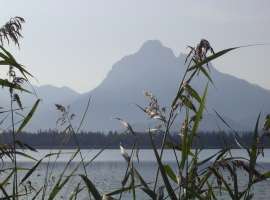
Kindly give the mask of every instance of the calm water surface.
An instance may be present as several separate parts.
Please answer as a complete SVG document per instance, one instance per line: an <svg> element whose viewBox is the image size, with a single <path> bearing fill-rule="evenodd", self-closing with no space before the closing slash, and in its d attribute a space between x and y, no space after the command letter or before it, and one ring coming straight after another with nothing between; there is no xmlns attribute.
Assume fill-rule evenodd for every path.
<svg viewBox="0 0 270 200"><path fill-rule="evenodd" d="M88 177L98 189L101 194L105 194L121 188L121 181L124 177L127 168L127 164L118 149L106 149L87 166L86 169ZM43 164L39 165L37 169L27 180L31 181L32 187L37 191L43 184L46 178L49 182L47 190L48 195L52 190L60 176L74 152L74 150L63 150L55 163L57 155L48 158L44 158L47 154L52 153L57 153L59 150L38 150L38 153L26 151L26 153L36 159L43 159ZM149 185L152 188L157 166L153 150L149 149L150 150L139 150L139 157L140 161L138 164L136 157L133 158L134 166L140 174ZM81 178L77 175L75 175L61 191L56 199L69 199ZM256 193L254 199L270 199L270 187L269 182L264 182L257 185L253 188L253 192ZM79 165L79 167L75 174L80 174L84 174L84 170L80 163L81 160L79 155L77 155L68 166L62 181ZM174 154L172 150L165 150L162 157L163 164L169 165L176 174L177 171L177 163L176 165ZM265 152L265 157L259 156L258 161L263 168L261 169L261 173L270 169L270 150L266 149ZM93 159L101 150L82 150L82 155L86 163ZM32 168L35 161L18 155L19 166L23 168ZM204 160L219 151L215 149L207 149L202 151L199 157L199 160ZM233 156L238 157L247 158L247 155L244 150L232 150ZM149 199L149 196L145 194L142 190L138 189L136 191L137 199ZM238 177L240 177L240 184L244 185L246 181L247 175L242 172L244 171L239 171ZM78 199L87 199L87 190L83 190L84 192L79 193ZM127 192L121 199L129 199L133 196ZM19 178L22 179L28 171L20 171ZM5 162L4 168L12 167L14 165L9 162ZM230 199L227 195L222 195L219 199ZM1 178L2 180L8 175L1 172ZM158 183L158 186L163 185L161 178ZM179 159L182 153L177 152ZM177 187L176 183L172 183L173 187ZM30 196L20 199L30 199ZM125 150L130 154L132 150ZM40 195L37 199L41 199Z"/></svg>

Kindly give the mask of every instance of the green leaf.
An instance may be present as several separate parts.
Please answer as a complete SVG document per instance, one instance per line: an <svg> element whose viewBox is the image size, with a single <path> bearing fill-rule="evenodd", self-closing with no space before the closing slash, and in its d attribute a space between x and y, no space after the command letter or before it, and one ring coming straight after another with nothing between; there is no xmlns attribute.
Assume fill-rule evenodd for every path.
<svg viewBox="0 0 270 200"><path fill-rule="evenodd" d="M9 65L9 63L8 62L4 60L0 60L0 65Z"/></svg>
<svg viewBox="0 0 270 200"><path fill-rule="evenodd" d="M166 173L171 179L172 180L176 183L177 183L176 175L175 175L173 171L169 165L163 165L164 170Z"/></svg>
<svg viewBox="0 0 270 200"><path fill-rule="evenodd" d="M49 199L50 200L54 199L55 197L64 186L67 182L72 176L75 173L78 168L80 164L80 162L66 178L60 185L60 183L64 174L67 169L69 165L79 152L78 148L74 154L73 154L68 162L60 175L60 176L58 180L50 194ZM59 153L55 153L51 154L47 154L44 158L49 156L58 154Z"/></svg>
<svg viewBox="0 0 270 200"><path fill-rule="evenodd" d="M38 191L33 197L32 200L35 200L38 196L41 191L42 191L43 187L41 187Z"/></svg>
<svg viewBox="0 0 270 200"><path fill-rule="evenodd" d="M119 194L125 192L130 191L130 186L127 187L119 189L116 190L106 194L106 196L111 196ZM133 187L135 187L135 188L143 186L140 184Z"/></svg>
<svg viewBox="0 0 270 200"><path fill-rule="evenodd" d="M90 104L91 96L90 96L88 100L88 102L83 116L80 122L80 124L76 132L77 134L78 132L79 131L82 124L84 120L88 110Z"/></svg>
<svg viewBox="0 0 270 200"><path fill-rule="evenodd" d="M269 177L270 179L270 171L265 172L263 175L262 173L262 177L256 178L252 181L252 184L262 181L267 180Z"/></svg>
<svg viewBox="0 0 270 200"><path fill-rule="evenodd" d="M249 166L253 169L255 168L257 156L258 144L258 125L261 112L260 114L259 112L259 116L258 116L255 128L253 137L252 148L250 156L250 164Z"/></svg>
<svg viewBox="0 0 270 200"><path fill-rule="evenodd" d="M125 131L118 135L114 138L102 149L88 162L85 166L89 165L92 161L100 155L111 143L126 133L128 130L125 130Z"/></svg>
<svg viewBox="0 0 270 200"><path fill-rule="evenodd" d="M5 52L8 57L12 62L16 62L15 58L6 50L3 48L4 47L0 45L0 48Z"/></svg>
<svg viewBox="0 0 270 200"><path fill-rule="evenodd" d="M214 199L216 200L217 199L215 194L214 193L212 188L213 188L212 184L210 185L208 181L206 181L208 189L207 198L208 199L210 199L210 194L213 198Z"/></svg>
<svg viewBox="0 0 270 200"><path fill-rule="evenodd" d="M195 92L197 91L192 88L188 89L190 90L190 95L191 93L192 97L196 99L198 103L201 103L201 99L197 92Z"/></svg>
<svg viewBox="0 0 270 200"><path fill-rule="evenodd" d="M4 185L7 184L10 178L11 178L15 171L14 167L12 170L12 172L10 172L3 182L0 184Z"/></svg>
<svg viewBox="0 0 270 200"><path fill-rule="evenodd" d="M8 194L7 193L2 184L0 184L0 188L7 199L10 199ZM1 197L1 199L2 199L2 198Z"/></svg>
<svg viewBox="0 0 270 200"><path fill-rule="evenodd" d="M86 186L85 186L79 189L78 188L77 186L74 192L73 192L69 199L70 200L77 199L73 197L83 190Z"/></svg>
<svg viewBox="0 0 270 200"><path fill-rule="evenodd" d="M187 187L186 189L188 192L189 193L193 195L195 197L201 200L203 200L205 199L201 196L203 195L201 195L192 188ZM203 190L202 193L206 191L204 190ZM190 197L189 199L191 199Z"/></svg>
<svg viewBox="0 0 270 200"><path fill-rule="evenodd" d="M30 159L35 161L39 161L37 159L27 154L22 152L16 151L15 153L22 156Z"/></svg>
<svg viewBox="0 0 270 200"><path fill-rule="evenodd" d="M180 99L185 106L192 110L196 113L197 113L196 107L194 106L190 99L189 99L185 96L184 95L180 95Z"/></svg>
<svg viewBox="0 0 270 200"><path fill-rule="evenodd" d="M15 85L7 80L5 79L0 79L0 85L3 87L9 87L10 88L11 87L18 90L23 91L28 93L33 94L33 93L23 88L19 87L16 85Z"/></svg>
<svg viewBox="0 0 270 200"><path fill-rule="evenodd" d="M94 185L86 176L82 174L78 174L83 180L85 183L89 191L90 192L91 192L95 200L102 200L102 199L98 191Z"/></svg>
<svg viewBox="0 0 270 200"><path fill-rule="evenodd" d="M169 181L166 175L166 173L163 167L163 165L161 161L161 159L160 159L158 154L154 143L151 135L150 133L151 144L152 142L152 147L154 151L156 159L157 160L161 175L162 175L163 181L168 192L171 199L173 200L177 200L176 194L175 194Z"/></svg>
<svg viewBox="0 0 270 200"><path fill-rule="evenodd" d="M20 132L29 121L32 117L41 99L38 99L31 110L25 118L19 128L15 134L16 135Z"/></svg>
<svg viewBox="0 0 270 200"><path fill-rule="evenodd" d="M201 119L202 114L205 106L206 97L208 86L208 82L207 84L203 94L202 100L200 104L199 108L197 112L196 118L194 122L192 130L190 134L190 137L188 143L187 148L188 152L191 148L192 144L194 140L195 135L197 131L198 126Z"/></svg>
<svg viewBox="0 0 270 200"><path fill-rule="evenodd" d="M212 60L213 60L229 52L230 51L235 50L233 49L242 48L240 47L233 47L235 48L231 48L223 50L210 56L205 58L205 59L199 62L198 62L186 71L191 71L211 61Z"/></svg>
<svg viewBox="0 0 270 200"><path fill-rule="evenodd" d="M134 171L133 164L131 164L131 171L130 169L131 173L131 186L132 192L133 200L136 200L135 186L134 182L135 184L134 175Z"/></svg>
<svg viewBox="0 0 270 200"><path fill-rule="evenodd" d="M140 188L154 200L158 199L157 198L157 194L153 191L147 188L141 187Z"/></svg>
<svg viewBox="0 0 270 200"><path fill-rule="evenodd" d="M9 115L10 114L6 115L2 120L1 119L0 126L4 121Z"/></svg>
<svg viewBox="0 0 270 200"><path fill-rule="evenodd" d="M187 147L187 140L188 142L187 136L188 132L187 134L188 126L187 128L188 123L185 123L184 132L183 130L182 146L182 152L181 156L182 160L181 158L180 169L182 170L184 169L185 163L187 159L187 152L189 152L189 149ZM189 113L189 109L187 109L186 112L186 122L188 122Z"/></svg>
<svg viewBox="0 0 270 200"><path fill-rule="evenodd" d="M203 73L214 86L215 86L211 78L207 72L203 67L204 66L199 65L198 68L199 70L203 72ZM193 58L193 62L196 64L199 62L196 62Z"/></svg>
<svg viewBox="0 0 270 200"><path fill-rule="evenodd" d="M8 61L8 65L11 65L15 67L22 73L24 77L28 80L25 74L25 73L29 75L34 78L32 74L31 74L26 70L18 63L16 61L12 55L0 45L0 48L9 56L7 56L2 53L0 53L0 57L2 57L7 63Z"/></svg>
<svg viewBox="0 0 270 200"><path fill-rule="evenodd" d="M39 165L43 159L42 159L38 161L27 173L22 179L20 183L21 184L34 172Z"/></svg>
<svg viewBox="0 0 270 200"><path fill-rule="evenodd" d="M175 98L173 102L172 103L171 107L173 107L176 103L180 96L184 92L184 88L182 86L184 78L183 79L180 85ZM191 74L190 78L185 82L188 83L192 80L192 79L196 73L198 69L197 69Z"/></svg>
<svg viewBox="0 0 270 200"><path fill-rule="evenodd" d="M15 62L13 61L9 58L9 57L4 54L0 52L0 57L4 59L5 62L3 63L8 63L8 65L11 65ZM0 47L1 49L1 45Z"/></svg>
<svg viewBox="0 0 270 200"><path fill-rule="evenodd" d="M182 151L182 145L174 145L173 143L169 142L165 142L165 145L170 148L180 151ZM189 151L188 154L189 155L195 159L198 159L193 152Z"/></svg>

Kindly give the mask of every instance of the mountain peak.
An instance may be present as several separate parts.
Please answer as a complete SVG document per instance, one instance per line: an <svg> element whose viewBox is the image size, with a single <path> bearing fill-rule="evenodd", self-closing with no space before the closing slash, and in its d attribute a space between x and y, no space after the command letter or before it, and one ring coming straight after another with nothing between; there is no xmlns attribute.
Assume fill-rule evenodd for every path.
<svg viewBox="0 0 270 200"><path fill-rule="evenodd" d="M146 49L144 50L148 49L146 50L153 49L154 49L158 47L163 47L162 43L158 40L149 40L145 42L144 42L140 49L140 51Z"/></svg>

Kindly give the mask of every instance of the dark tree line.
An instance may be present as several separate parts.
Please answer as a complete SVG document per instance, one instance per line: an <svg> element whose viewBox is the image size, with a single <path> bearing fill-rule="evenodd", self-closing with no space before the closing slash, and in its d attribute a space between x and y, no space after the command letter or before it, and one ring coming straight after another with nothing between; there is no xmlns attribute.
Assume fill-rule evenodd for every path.
<svg viewBox="0 0 270 200"><path fill-rule="evenodd" d="M68 133L61 133L61 134L57 131L49 129L44 131L40 130L34 133L24 132L25 131L20 132L17 136L17 140L27 144L35 148L59 148L62 144L64 148L76 148L76 143L73 133L67 139ZM224 148L226 145L231 146L237 146L236 140L239 141L245 141L246 145L250 146L252 145L253 133L251 132L242 132L240 138L233 133L221 133L213 131L214 132L198 132L196 145L200 148L202 147L207 148ZM106 134L102 132L81 131L75 135L81 148L102 148L119 135L119 133L110 131ZM133 146L135 138L132 134L127 132L112 142L111 143L108 148L118 148L120 143L123 147L130 148ZM139 148L151 148L150 136L148 132L137 132ZM12 142L12 132L8 131L0 135L0 142L3 144L8 144ZM161 146L164 136L162 132L154 133L151 134L157 147ZM177 144L181 144L181 137L176 133L171 133L171 138L167 137L167 141L170 142L172 141ZM270 142L269 138L265 138L264 143ZM63 143L66 139L66 143L63 145Z"/></svg>

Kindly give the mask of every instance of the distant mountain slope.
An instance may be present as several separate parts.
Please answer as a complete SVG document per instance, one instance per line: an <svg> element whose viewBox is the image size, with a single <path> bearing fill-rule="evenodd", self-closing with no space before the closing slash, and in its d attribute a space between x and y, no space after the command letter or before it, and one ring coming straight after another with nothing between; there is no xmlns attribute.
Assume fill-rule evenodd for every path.
<svg viewBox="0 0 270 200"><path fill-rule="evenodd" d="M139 51L132 55L126 56L114 64L112 68L108 73L107 76L97 88L85 95L75 101L72 106L76 112L84 108L81 106L86 103L89 96L91 93L91 102L88 116L86 118L86 122L83 127L88 130L99 130L103 131L123 129L123 126L117 121L109 119L112 117L120 117L132 124L150 123L147 119L147 115L143 113L132 103L136 103L144 107L148 107L148 99L143 95L142 91L147 91L155 95L159 102L160 106L170 107L172 101L186 69L184 62L186 55L181 54L176 58L171 49L163 46L160 41L155 40L145 42L139 50ZM238 123L243 117L256 115L260 111L263 105L265 111L270 111L270 105L268 101L270 98L270 92L262 88L232 76L219 72L210 64L211 71L210 74L217 89L210 83L207 99L207 109L210 114L214 114L213 109L230 121L234 130L254 129L253 124L247 123ZM199 94L202 94L206 84L206 80L201 73L198 78L191 85L198 90ZM202 123L202 129L206 130L208 125L208 130L219 130L214 120L210 123L206 124ZM178 119L179 123L184 120L184 113ZM226 130L226 126L220 126Z"/></svg>
<svg viewBox="0 0 270 200"><path fill-rule="evenodd" d="M134 124L134 130L143 130L151 124L151 128L155 124L160 123L153 120L147 120L148 116L136 107L133 103L136 103L142 107L147 107L149 102L148 98L142 92L147 91L155 95L158 100L160 106L169 109L186 69L184 65L186 55L182 54L176 57L171 49L163 46L160 41L154 40L149 40L142 45L138 52L124 57L119 61L114 64L101 84L93 90L85 94L81 95L67 88L56 89L56 93L47 93L40 88L38 92L42 93L44 100L44 104L49 106L37 115L25 129L34 131L41 129L55 128L55 121L59 117L60 113L54 109L53 103L63 103L63 105L71 105L71 112L75 112L76 116L73 122L74 126L78 126L85 112L87 103L90 97L90 104L89 109L82 125L82 130L95 131L123 130L123 125L117 120L111 120L111 118L119 117L127 121L132 125ZM207 111L204 112L205 117L202 121L199 129L212 131L217 129L216 120L222 130L229 130L227 126L222 124L221 120L216 116L213 109L215 109L236 131L253 130L257 115L263 107L263 112L266 113L270 111L270 91L249 83L247 81L219 72L210 63L210 75L213 80L215 87L210 83L209 86L206 105ZM202 73L190 84L197 90L200 95L202 95L207 82ZM185 112L181 111L172 130L179 131L179 127L185 117ZM51 92L55 89L50 88ZM260 121L260 127L263 120ZM254 124L250 122L254 120ZM248 118L248 120L242 120Z"/></svg>
<svg viewBox="0 0 270 200"><path fill-rule="evenodd" d="M34 89L37 95L37 98L34 94L22 93L20 91L16 91L19 95L22 103L24 107L26 107L22 113L25 117L26 116L38 98L42 100L39 105L34 115L34 116L24 130L28 130L35 131L39 129L45 129L55 127L55 123L48 124L46 120L47 116L50 119L53 113L57 113L54 103L66 105L72 102L81 95L70 88L65 86L60 88L50 85L39 86L33 86ZM1 106L5 109L2 110L9 110L10 106L9 93L8 88L4 88L1 92L1 97L3 97L0 102ZM11 122L8 117L1 126L2 129L5 129L10 126ZM21 116L15 115L15 122L23 119ZM32 91L31 86L27 85L22 86L27 90ZM4 118L5 115L0 116L0 117ZM19 107L15 104L15 108ZM56 120L54 118L54 123ZM34 125L37 123L39 125ZM49 120L50 122L53 120Z"/></svg>

